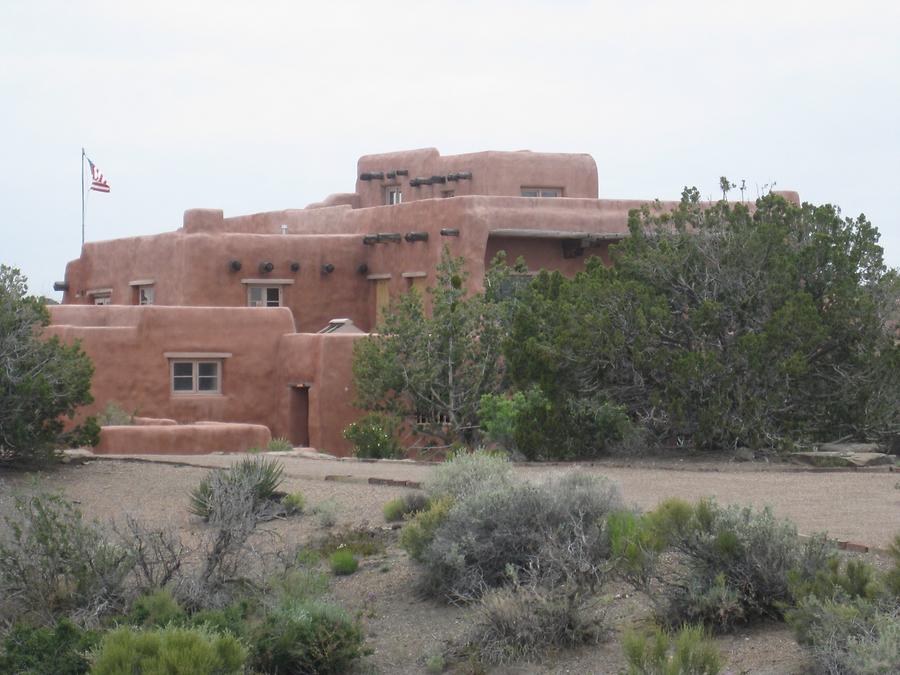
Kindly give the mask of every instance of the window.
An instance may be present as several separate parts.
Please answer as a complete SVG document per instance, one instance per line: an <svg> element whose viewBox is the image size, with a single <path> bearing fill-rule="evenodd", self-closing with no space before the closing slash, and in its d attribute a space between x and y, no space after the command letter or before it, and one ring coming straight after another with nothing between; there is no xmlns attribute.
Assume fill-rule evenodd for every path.
<svg viewBox="0 0 900 675"><path fill-rule="evenodd" d="M385 189L385 205L394 205L402 203L402 192L400 186L387 186Z"/></svg>
<svg viewBox="0 0 900 675"><path fill-rule="evenodd" d="M154 304L154 288L150 285L142 285L136 287L137 301L137 305L150 305Z"/></svg>
<svg viewBox="0 0 900 675"><path fill-rule="evenodd" d="M556 198L562 196L562 188L532 187L523 187L521 190L521 196L525 197L540 198Z"/></svg>
<svg viewBox="0 0 900 675"><path fill-rule="evenodd" d="M111 294L105 294L101 295L99 294L93 296L93 305L111 305Z"/></svg>
<svg viewBox="0 0 900 675"><path fill-rule="evenodd" d="M279 307L282 305L281 296L282 295L280 286L269 287L265 286L248 286L248 306L253 307Z"/></svg>
<svg viewBox="0 0 900 675"><path fill-rule="evenodd" d="M455 196L455 190L444 190L442 191L441 192L441 197L444 198L450 198Z"/></svg>
<svg viewBox="0 0 900 675"><path fill-rule="evenodd" d="M171 369L172 392L176 394L221 394L220 375L221 360L171 360Z"/></svg>

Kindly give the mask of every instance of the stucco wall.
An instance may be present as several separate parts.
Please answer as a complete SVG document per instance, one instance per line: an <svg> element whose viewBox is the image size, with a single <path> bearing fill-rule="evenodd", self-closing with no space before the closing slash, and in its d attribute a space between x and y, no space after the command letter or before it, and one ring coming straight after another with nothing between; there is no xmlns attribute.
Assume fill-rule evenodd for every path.
<svg viewBox="0 0 900 675"><path fill-rule="evenodd" d="M291 402L297 385L308 386L308 437L311 446L342 454L350 448L342 435L343 428L360 414L353 407L351 360L354 341L365 334L294 334L292 317L288 309L255 310L250 308L73 306L50 306L51 324L45 332L68 342L78 339L96 367L91 389L96 402L80 410L81 415L97 414L111 401L144 417L170 418L182 424L199 421L250 422L268 427L273 435L289 437L292 431ZM172 393L168 353L228 353L221 367L221 395L188 395Z"/></svg>
<svg viewBox="0 0 900 675"><path fill-rule="evenodd" d="M399 185L405 202L442 197L443 192L451 190L457 195L520 196L522 187L546 187L561 188L565 197L596 199L598 195L597 170L593 157L586 154L539 153L529 151L509 152L492 151L443 156L434 148L362 156L358 161L356 190L361 208L385 204L385 186ZM462 172L472 173L471 177L415 187L410 186L410 180L452 174ZM364 180L360 178L364 173L385 173L384 179ZM407 174L388 178L387 173L398 169L406 170Z"/></svg>

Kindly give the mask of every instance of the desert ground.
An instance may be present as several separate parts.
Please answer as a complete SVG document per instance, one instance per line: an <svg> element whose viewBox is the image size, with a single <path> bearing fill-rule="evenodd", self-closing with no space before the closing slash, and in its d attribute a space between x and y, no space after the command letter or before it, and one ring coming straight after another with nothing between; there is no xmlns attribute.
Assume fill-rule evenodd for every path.
<svg viewBox="0 0 900 675"><path fill-rule="evenodd" d="M397 544L397 530L390 530L381 513L384 503L414 488L368 482L372 479L420 482L431 468L427 463L340 461L290 453L277 453L285 465L283 491L304 493L308 508L329 500L337 505L337 522L332 528L372 528L382 532L388 543L385 553L363 559L359 572L333 580L331 597L362 617L371 653L360 666L360 673L425 673L425 659L462 634L471 619L471 610L421 599L411 591L417 570ZM620 484L625 502L646 510L672 495L689 499L711 496L721 503L769 505L777 515L793 520L802 534L825 531L834 538L873 548L864 556L879 565L880 552L900 528L900 475L889 471L809 471L781 465L678 461L648 461L633 463L599 462L568 465L518 465L516 470L535 482L555 473L574 470L600 473ZM0 473L0 513L10 513L14 497L40 491L58 491L77 502L87 517L103 521L119 519L128 512L152 524L169 524L188 536L201 536L204 523L187 512L187 494L211 468L228 466L242 455L167 456L83 458L55 469L32 474ZM603 644L548 655L543 662L496 669L493 673L620 673L626 667L617 638L623 629L647 614L647 601L620 583L606 587L603 602L611 635ZM746 628L716 640L732 673L803 673L810 663L783 623ZM270 545L287 547L321 538L326 531L311 514L265 524Z"/></svg>

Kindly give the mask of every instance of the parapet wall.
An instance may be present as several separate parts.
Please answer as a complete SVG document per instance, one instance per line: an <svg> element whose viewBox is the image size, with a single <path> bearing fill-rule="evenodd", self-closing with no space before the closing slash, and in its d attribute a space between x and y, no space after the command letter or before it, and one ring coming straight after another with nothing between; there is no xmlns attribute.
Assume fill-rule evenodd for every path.
<svg viewBox="0 0 900 675"><path fill-rule="evenodd" d="M117 426L108 426L101 429L99 445L92 450L96 454L155 454L178 455L211 454L217 452L245 452L251 449L264 449L271 439L270 430L265 426L250 424L221 423L215 424Z"/></svg>

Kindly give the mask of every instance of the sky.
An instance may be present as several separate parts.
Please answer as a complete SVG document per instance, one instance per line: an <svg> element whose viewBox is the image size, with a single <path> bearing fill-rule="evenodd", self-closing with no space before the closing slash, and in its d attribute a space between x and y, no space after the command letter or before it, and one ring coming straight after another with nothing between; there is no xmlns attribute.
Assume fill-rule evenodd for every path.
<svg viewBox="0 0 900 675"><path fill-rule="evenodd" d="M600 198L678 199L683 185L697 186L703 196L717 197L719 176L746 183L750 199L767 185L798 191L805 202L837 204L848 217L864 213L880 231L888 265L900 268L900 3L875 1L627 2L444 0L341 2L191 0L140 2L4 0L0 3L0 233L0 261L26 273L32 293L58 298L51 285L64 277L66 262L79 256L81 243L81 147L109 179L110 194L88 193L86 235L88 242L178 229L186 208L223 208L225 216L302 207L331 193L353 191L357 158L363 154L436 146L444 155L493 149L591 153L598 165Z"/></svg>

